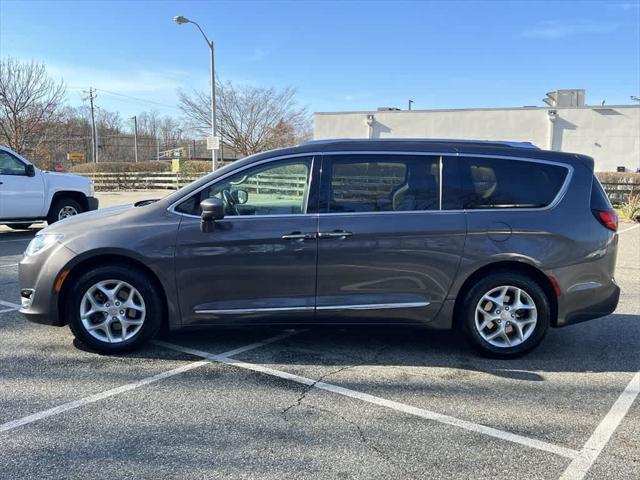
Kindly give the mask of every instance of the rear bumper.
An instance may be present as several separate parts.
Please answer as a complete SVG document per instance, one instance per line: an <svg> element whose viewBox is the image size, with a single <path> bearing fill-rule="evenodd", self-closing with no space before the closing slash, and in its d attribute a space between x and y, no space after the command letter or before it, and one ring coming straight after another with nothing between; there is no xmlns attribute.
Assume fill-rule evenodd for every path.
<svg viewBox="0 0 640 480"><path fill-rule="evenodd" d="M89 196L88 198L87 196L87 211L90 211L97 210L99 206L99 201L97 198Z"/></svg>
<svg viewBox="0 0 640 480"><path fill-rule="evenodd" d="M620 294L620 288L612 279L610 284L567 293L559 298L559 308L557 321L555 327L562 327L609 315L617 308Z"/></svg>

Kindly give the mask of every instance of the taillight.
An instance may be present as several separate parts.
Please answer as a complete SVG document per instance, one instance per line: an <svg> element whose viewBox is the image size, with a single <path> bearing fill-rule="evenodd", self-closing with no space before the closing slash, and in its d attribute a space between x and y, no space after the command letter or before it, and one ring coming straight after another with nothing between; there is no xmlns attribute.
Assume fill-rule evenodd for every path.
<svg viewBox="0 0 640 480"><path fill-rule="evenodd" d="M592 210L593 214L600 223L607 228L613 231L617 231L618 225L618 218L617 214L615 210Z"/></svg>

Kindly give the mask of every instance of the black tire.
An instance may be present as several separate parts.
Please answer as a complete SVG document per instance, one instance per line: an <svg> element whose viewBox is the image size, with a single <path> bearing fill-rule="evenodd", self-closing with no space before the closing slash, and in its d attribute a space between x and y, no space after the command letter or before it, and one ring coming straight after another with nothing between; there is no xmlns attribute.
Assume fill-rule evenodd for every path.
<svg viewBox="0 0 640 480"><path fill-rule="evenodd" d="M145 274L129 267L116 265L96 268L88 271L75 280L71 288L65 313L67 322L76 339L93 351L106 354L116 354L128 352L137 348L154 337L160 329L163 322L164 310L161 292L153 281ZM145 310L145 317L142 326L134 336L118 343L110 343L96 338L87 331L82 322L80 314L81 302L84 295L93 285L105 280L117 280L126 282L138 291L144 302Z"/></svg>
<svg viewBox="0 0 640 480"><path fill-rule="evenodd" d="M551 311L548 298L539 284L529 277L520 273L503 271L490 274L481 279L469 289L464 297L460 312L462 316L459 320L465 331L467 338L476 349L483 355L495 358L511 358L523 355L538 346L547 332L550 322ZM530 334L523 342L513 347L503 346L495 346L481 336L475 323L476 308L484 295L499 286L511 286L521 289L530 296L534 303L537 311L537 321ZM499 328L496 323L494 328ZM505 325L509 324L505 321Z"/></svg>
<svg viewBox="0 0 640 480"><path fill-rule="evenodd" d="M20 223L18 224L7 224L8 227L14 230L24 230L29 229L29 228L31 225L31 223Z"/></svg>
<svg viewBox="0 0 640 480"><path fill-rule="evenodd" d="M51 207L49 212L47 216L47 223L52 224L59 221L59 217L60 213L63 209L68 207L74 209L78 214L83 212L84 210L80 204L75 200L71 198L67 197L63 197L56 200Z"/></svg>

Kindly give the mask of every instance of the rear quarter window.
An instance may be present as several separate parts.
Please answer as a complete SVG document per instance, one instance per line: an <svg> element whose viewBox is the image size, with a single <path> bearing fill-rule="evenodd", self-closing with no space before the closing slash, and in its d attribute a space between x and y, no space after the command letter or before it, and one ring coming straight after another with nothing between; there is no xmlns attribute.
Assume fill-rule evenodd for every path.
<svg viewBox="0 0 640 480"><path fill-rule="evenodd" d="M607 210L612 209L610 201L597 177L593 176L590 204L591 208L595 210Z"/></svg>
<svg viewBox="0 0 640 480"><path fill-rule="evenodd" d="M494 158L484 158L464 157L459 159L462 187L462 205L466 209L507 208L541 208L550 205L561 190L569 170L563 166L531 161Z"/></svg>

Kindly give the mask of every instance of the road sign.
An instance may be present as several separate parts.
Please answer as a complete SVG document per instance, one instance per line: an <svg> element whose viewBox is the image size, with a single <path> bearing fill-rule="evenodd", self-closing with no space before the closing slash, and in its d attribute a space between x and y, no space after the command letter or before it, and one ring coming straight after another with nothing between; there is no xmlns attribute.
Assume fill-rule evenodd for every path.
<svg viewBox="0 0 640 480"><path fill-rule="evenodd" d="M159 152L160 156L166 158L164 159L180 158L184 158L188 157L188 148L182 147L179 148L171 149Z"/></svg>
<svg viewBox="0 0 640 480"><path fill-rule="evenodd" d="M217 137L210 136L208 137L207 138L207 149L210 150L219 150L220 148L220 137L216 136Z"/></svg>
<svg viewBox="0 0 640 480"><path fill-rule="evenodd" d="M72 162L81 162L85 161L85 154L81 152L69 152L67 155L67 160L71 161Z"/></svg>

